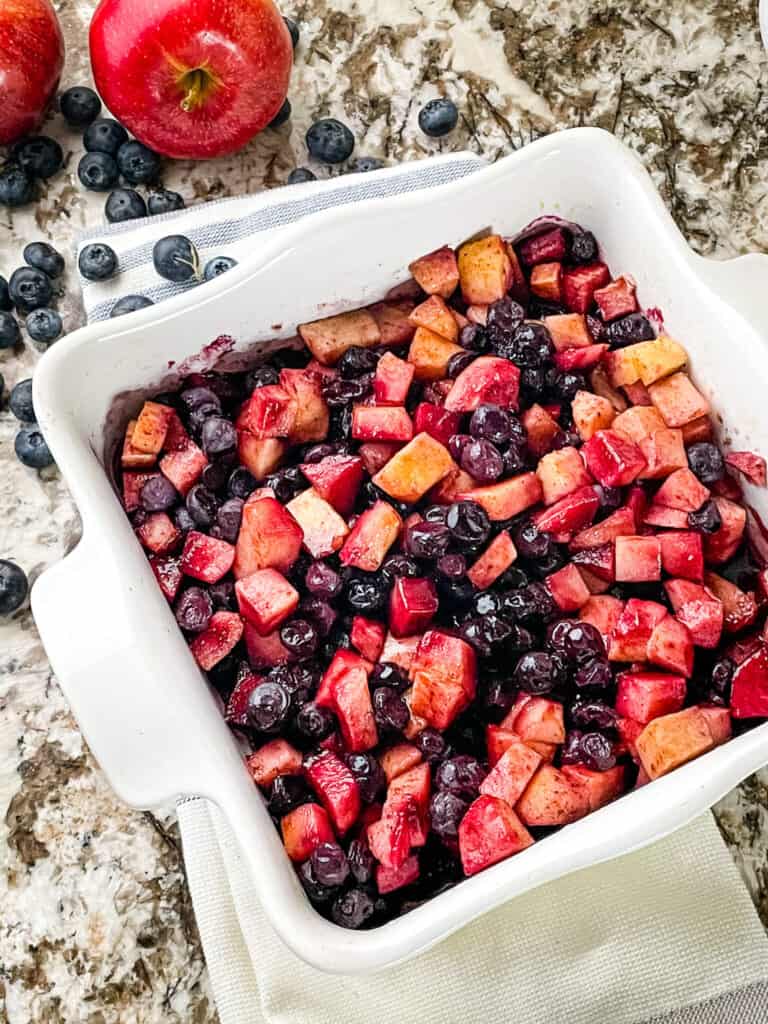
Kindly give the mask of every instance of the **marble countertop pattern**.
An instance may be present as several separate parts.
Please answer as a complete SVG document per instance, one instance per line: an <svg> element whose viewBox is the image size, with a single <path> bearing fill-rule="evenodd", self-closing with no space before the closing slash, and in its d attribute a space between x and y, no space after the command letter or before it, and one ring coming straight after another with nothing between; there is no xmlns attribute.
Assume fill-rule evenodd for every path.
<svg viewBox="0 0 768 1024"><path fill-rule="evenodd" d="M577 125L598 125L614 132L641 156L694 249L720 258L768 246L768 71L756 25L757 0L354 0L289 0L284 11L302 23L291 91L293 122L264 134L235 157L199 164L168 165L164 182L183 193L188 204L280 185L294 166L307 164L303 133L316 116L337 115L354 127L358 154L379 157L390 163L463 147L495 159L550 131ZM28 609L0 624L0 1020L16 1024L144 1024L213 1024L217 1019L187 890L173 815L134 812L118 803L91 757L51 673ZM0 557L17 557L32 579L77 544L78 514L54 468L39 475L22 467L13 457L14 420L6 408L0 415ZM50 181L36 206L17 212L0 211L0 273L10 274L26 241L46 238L71 257L72 240L86 225L99 222L103 197L85 194L74 182L81 141L54 117L45 128L60 138L67 154L66 170ZM768 925L768 771L749 779L718 805L717 818L764 921ZM65 86L88 80L87 24L96 0L55 0L68 44ZM459 128L445 141L431 141L418 131L416 115L423 102L442 93L451 96L462 110ZM7 388L30 374L39 355L28 341L23 352L0 353ZM83 320L74 275L69 272L60 304L69 331Z"/></svg>

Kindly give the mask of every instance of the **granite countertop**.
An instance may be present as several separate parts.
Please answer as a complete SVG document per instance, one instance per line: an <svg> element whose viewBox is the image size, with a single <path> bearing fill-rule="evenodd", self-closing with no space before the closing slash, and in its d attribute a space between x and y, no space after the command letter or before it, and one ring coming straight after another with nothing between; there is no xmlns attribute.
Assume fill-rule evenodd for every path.
<svg viewBox="0 0 768 1024"><path fill-rule="evenodd" d="M188 204L280 185L294 166L307 163L303 135L313 118L330 114L349 122L358 140L356 155L378 156L389 163L462 147L496 158L549 131L576 125L598 125L613 131L641 156L694 249L720 258L768 246L768 69L756 27L756 0L611 0L559 0L558 4L531 0L289 0L284 10L303 27L292 83L293 121L265 133L236 157L204 164L168 166L165 183L183 193ZM185 881L173 815L137 813L119 804L90 756L49 668L28 609L0 624L0 1019L15 1024L149 1022L208 1024L217 1020ZM54 468L37 475L16 462L11 447L16 423L7 410L0 414L0 557L15 557L33 578L77 544L79 517ZM0 273L10 274L28 240L46 238L68 255L77 232L100 219L102 199L75 186L80 140L55 117L45 129L59 137L67 153L66 170L50 181L38 205L19 212L0 211ZM717 807L718 821L768 926L768 778L768 772L748 779ZM87 80L86 27L96 0L57 0L68 46L65 86ZM415 117L423 102L443 92L455 99L463 114L457 131L441 143L420 134ZM30 374L39 355L28 342L23 353L0 353L7 388ZM60 304L68 331L82 323L75 277L69 272Z"/></svg>

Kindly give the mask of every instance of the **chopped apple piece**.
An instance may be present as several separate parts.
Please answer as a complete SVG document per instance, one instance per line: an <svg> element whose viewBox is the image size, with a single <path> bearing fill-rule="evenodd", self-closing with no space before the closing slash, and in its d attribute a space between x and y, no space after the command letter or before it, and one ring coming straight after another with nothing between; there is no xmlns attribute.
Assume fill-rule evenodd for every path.
<svg viewBox="0 0 768 1024"><path fill-rule="evenodd" d="M687 628L695 645L709 649L715 649L720 641L724 623L724 610L722 602L707 588L684 579L670 579L664 585L677 619Z"/></svg>
<svg viewBox="0 0 768 1024"><path fill-rule="evenodd" d="M174 414L174 410L169 406L150 401L146 401L143 405L135 424L131 437L131 447L138 452L148 453L156 456L164 447L170 421Z"/></svg>
<svg viewBox="0 0 768 1024"><path fill-rule="evenodd" d="M573 538L569 546L571 551L576 552L594 548L599 548L607 544L612 544L617 538L634 535L636 531L634 516L631 509L626 506L617 510L597 524L580 530Z"/></svg>
<svg viewBox="0 0 768 1024"><path fill-rule="evenodd" d="M238 459L251 473L257 482L261 482L281 464L287 450L287 442L274 438L259 438L245 430L238 430ZM161 464L163 471L167 473L165 467L166 460L173 456L166 456Z"/></svg>
<svg viewBox="0 0 768 1024"><path fill-rule="evenodd" d="M558 352L572 348L583 348L590 347L594 344L594 340L588 328L585 316L579 313L570 313L568 314L559 314L546 317L544 322L549 332L556 351Z"/></svg>
<svg viewBox="0 0 768 1024"><path fill-rule="evenodd" d="M335 835L326 811L318 804L306 803L299 806L282 818L281 823L282 838L287 854L292 861L299 863L308 859L316 848L322 844L335 842Z"/></svg>
<svg viewBox="0 0 768 1024"><path fill-rule="evenodd" d="M746 592L728 580L712 572L705 572L705 587L720 601L723 611L723 627L726 632L734 633L739 632L752 624L758 614L758 606L754 596L751 592Z"/></svg>
<svg viewBox="0 0 768 1024"><path fill-rule="evenodd" d="M414 431L412 420L404 407L388 406L374 406L356 403L353 407L352 428L352 435L355 440L381 442L406 442L412 439Z"/></svg>
<svg viewBox="0 0 768 1024"><path fill-rule="evenodd" d="M692 383L687 374L680 372L672 375L649 386L649 392L654 405L659 411L668 427L677 428L709 414L710 409L709 404Z"/></svg>
<svg viewBox="0 0 768 1024"><path fill-rule="evenodd" d="M461 289L465 302L469 304L491 304L504 297L511 281L512 267L505 243L497 234L463 244L458 251L458 266Z"/></svg>
<svg viewBox="0 0 768 1024"><path fill-rule="evenodd" d="M420 381L438 381L444 379L447 375L447 366L452 356L464 351L461 347L443 337L424 327L418 327L412 339L407 358L408 362L413 365L415 378Z"/></svg>
<svg viewBox="0 0 768 1024"><path fill-rule="evenodd" d="M564 825L577 820L589 812L589 799L585 787L567 776L560 770L548 764L542 764L534 775L516 806L520 818L527 826L551 826Z"/></svg>
<svg viewBox="0 0 768 1024"><path fill-rule="evenodd" d="M702 581L704 572L704 561L701 534L691 531L676 531L660 535L662 568L668 575L694 581Z"/></svg>
<svg viewBox="0 0 768 1024"><path fill-rule="evenodd" d="M540 501L542 494L540 482L536 474L531 472L517 475L499 483L475 488L467 492L457 495L457 499L473 501L482 506L492 521L497 521L509 519Z"/></svg>
<svg viewBox="0 0 768 1024"><path fill-rule="evenodd" d="M391 458L373 479L373 483L396 500L413 503L421 499L427 491L451 472L455 465L446 448L427 433L420 433Z"/></svg>
<svg viewBox="0 0 768 1024"><path fill-rule="evenodd" d="M174 523L166 513L159 512L148 515L136 531L139 539L145 548L157 555L165 555L176 549L181 538L181 533Z"/></svg>
<svg viewBox="0 0 768 1024"><path fill-rule="evenodd" d="M445 299L449 298L455 290L459 283L459 271L455 254L452 248L445 246L409 264L409 269L414 278L423 291L430 295L436 294Z"/></svg>
<svg viewBox="0 0 768 1024"><path fill-rule="evenodd" d="M385 347L398 346L408 343L411 339L415 329L409 318L414 302L397 301L376 303L368 307L367 311L373 318L380 333L380 345Z"/></svg>
<svg viewBox="0 0 768 1024"><path fill-rule="evenodd" d="M291 615L298 605L299 594L282 574L268 567L238 581L234 586L240 612L244 619L252 625L261 636L266 636L272 632L287 618Z"/></svg>
<svg viewBox="0 0 768 1024"><path fill-rule="evenodd" d="M510 806L504 801L489 795L481 795L473 803L459 825L459 847L464 873L469 877L532 845L534 840Z"/></svg>
<svg viewBox="0 0 768 1024"><path fill-rule="evenodd" d="M589 598L579 611L579 619L592 624L600 631L607 648L609 639L622 615L624 604L620 599L609 595L597 595Z"/></svg>
<svg viewBox="0 0 768 1024"><path fill-rule="evenodd" d="M746 511L744 507L723 497L715 497L714 500L721 518L721 527L713 533L706 536L704 540L704 552L706 560L711 563L719 564L729 561L737 551L742 540L746 525Z"/></svg>
<svg viewBox="0 0 768 1024"><path fill-rule="evenodd" d="M237 432L246 431L257 438L284 438L290 435L297 420L299 404L296 396L279 385L269 385L255 389L250 397L244 404L236 421Z"/></svg>
<svg viewBox="0 0 768 1024"><path fill-rule="evenodd" d="M335 509L319 495L313 487L295 496L285 507L303 530L303 545L314 558L322 558L332 554L341 548L349 531L345 522Z"/></svg>
<svg viewBox="0 0 768 1024"><path fill-rule="evenodd" d="M350 347L369 347L379 344L381 340L381 333L375 319L368 310L358 309L297 326L299 334L318 362L324 365L334 365Z"/></svg>
<svg viewBox="0 0 768 1024"><path fill-rule="evenodd" d="M610 279L610 274L607 266L602 261L570 269L565 273L563 285L565 303L568 308L578 313L587 313L593 305L595 291L607 283Z"/></svg>
<svg viewBox="0 0 768 1024"><path fill-rule="evenodd" d="M526 430L528 446L533 455L539 458L552 449L556 439L562 435L562 431L558 423L547 410L540 405L536 403L522 413L521 421Z"/></svg>
<svg viewBox="0 0 768 1024"><path fill-rule="evenodd" d="M420 402L415 411L413 423L415 434L426 432L442 444L447 445L451 436L459 432L461 421L461 414L456 412L449 412L442 406L426 402Z"/></svg>
<svg viewBox="0 0 768 1024"><path fill-rule="evenodd" d="M443 298L437 295L433 295L414 308L409 317L411 321L417 328L422 327L434 333L451 342L456 342L458 338L458 325L450 309L446 304Z"/></svg>
<svg viewBox="0 0 768 1024"><path fill-rule="evenodd" d="M586 486L578 489L537 514L534 521L539 531L555 534L569 534L566 539L570 540L570 535L591 523L598 511L600 502L594 487Z"/></svg>
<svg viewBox="0 0 768 1024"><path fill-rule="evenodd" d="M647 658L651 663L689 678L693 672L694 650L693 640L689 631L679 620L668 615L654 629L647 647Z"/></svg>
<svg viewBox="0 0 768 1024"><path fill-rule="evenodd" d="M578 611L589 599L591 595L577 567L572 563L545 578L545 582L553 599L560 610L566 612Z"/></svg>
<svg viewBox="0 0 768 1024"><path fill-rule="evenodd" d="M298 559L303 539L303 531L288 510L273 497L265 496L253 501L253 496L244 505L239 533L235 547L233 570L236 579L248 576L261 569L272 568L285 574Z"/></svg>
<svg viewBox="0 0 768 1024"><path fill-rule="evenodd" d="M224 611L218 611L213 614L206 629L196 635L190 644L190 651L200 667L205 671L209 671L224 658L229 654L241 638L243 631L243 622L240 616L236 613Z"/></svg>
<svg viewBox="0 0 768 1024"><path fill-rule="evenodd" d="M637 307L634 282L623 276L612 281L607 285L595 291L594 298L604 321L608 322L636 311Z"/></svg>
<svg viewBox="0 0 768 1024"><path fill-rule="evenodd" d="M348 535L339 556L342 563L369 572L375 572L380 567L390 548L398 538L402 525L402 519L395 509L387 501L379 500L360 515Z"/></svg>
<svg viewBox="0 0 768 1024"><path fill-rule="evenodd" d="M511 361L495 356L480 356L461 372L454 382L445 402L445 409L454 412L472 412L482 404L495 404L507 409L517 409L520 377L520 371Z"/></svg>
<svg viewBox="0 0 768 1024"><path fill-rule="evenodd" d="M582 448L588 469L595 479L605 486L624 486L632 482L644 470L646 463L641 451L635 444L611 429L598 431Z"/></svg>
<svg viewBox="0 0 768 1024"><path fill-rule="evenodd" d="M766 473L766 460L762 457L750 452L743 452L731 451L725 454L725 462L744 476L752 484L759 487L765 487L767 482Z"/></svg>
<svg viewBox="0 0 768 1024"><path fill-rule="evenodd" d="M480 785L480 794L493 796L505 801L509 806L514 807L534 773L542 762L541 756L513 734L511 741L503 753L495 763L489 774Z"/></svg>
<svg viewBox="0 0 768 1024"><path fill-rule="evenodd" d="M421 638L408 672L414 684L411 700L411 711L436 729L445 729L469 704L475 695L477 682L477 668L475 652L465 641L437 630L428 630Z"/></svg>
<svg viewBox="0 0 768 1024"><path fill-rule="evenodd" d="M617 582L649 582L661 579L661 549L659 537L652 537L627 535L617 537L615 541L615 569Z"/></svg>
<svg viewBox="0 0 768 1024"><path fill-rule="evenodd" d="M618 765L606 771L594 771L580 764L562 766L562 773L568 780L581 788L586 792L590 811L594 811L611 802L623 793L624 787L624 765Z"/></svg>
<svg viewBox="0 0 768 1024"><path fill-rule="evenodd" d="M492 541L468 571L467 576L472 584L479 589L489 588L514 562L517 556L516 548L508 531L501 531Z"/></svg>
<svg viewBox="0 0 768 1024"><path fill-rule="evenodd" d="M279 775L297 775L302 773L302 754L284 738L278 737L264 744L246 759L246 765L255 783L266 790Z"/></svg>
<svg viewBox="0 0 768 1024"><path fill-rule="evenodd" d="M606 361L611 384L616 388L634 384L639 381L648 387L681 369L687 363L687 355L683 347L666 335L662 334L656 339L637 343L611 352Z"/></svg>
<svg viewBox="0 0 768 1024"><path fill-rule="evenodd" d="M669 475L657 492L654 499L654 504L686 512L697 511L709 497L710 492L689 469L682 468Z"/></svg>
<svg viewBox="0 0 768 1024"><path fill-rule="evenodd" d="M385 352L378 362L374 379L374 393L377 404L399 406L404 404L414 376L415 368L413 364L399 358L390 352Z"/></svg>
<svg viewBox="0 0 768 1024"><path fill-rule="evenodd" d="M521 262L530 267L540 263L555 260L561 260L567 255L567 243L564 231L560 228L554 228L525 239L518 244L518 250Z"/></svg>
<svg viewBox="0 0 768 1024"><path fill-rule="evenodd" d="M565 447L545 455L540 459L536 472L541 483L544 505L550 505L583 486L591 485L592 480L577 449L573 447Z"/></svg>
<svg viewBox="0 0 768 1024"><path fill-rule="evenodd" d="M390 594L389 617L390 630L395 637L403 637L416 635L424 631L431 622L438 609L438 600L433 581L425 577L410 578L398 576Z"/></svg>
<svg viewBox="0 0 768 1024"><path fill-rule="evenodd" d="M706 718L702 715L698 707L694 706L675 713L656 718L650 722L636 740L636 745L641 764L650 779L655 779L710 750L715 745Z"/></svg>
<svg viewBox="0 0 768 1024"><path fill-rule="evenodd" d="M572 402L572 412L574 423L583 441L588 441L597 431L609 428L614 422L616 415L614 408L608 399L580 389L576 394Z"/></svg>
<svg viewBox="0 0 768 1024"><path fill-rule="evenodd" d="M532 293L537 296L553 302L560 302L562 297L562 291L563 273L562 264L558 262L540 263L532 271L530 279L530 288Z"/></svg>
<svg viewBox="0 0 768 1024"><path fill-rule="evenodd" d="M615 417L612 426L613 430L638 445L645 439L651 437L655 431L666 429L665 422L656 408L651 405L635 405Z"/></svg>
<svg viewBox="0 0 768 1024"><path fill-rule="evenodd" d="M235 547L223 540L212 537L190 529L186 537L181 558L181 567L185 575L210 584L218 582L232 567L235 555Z"/></svg>

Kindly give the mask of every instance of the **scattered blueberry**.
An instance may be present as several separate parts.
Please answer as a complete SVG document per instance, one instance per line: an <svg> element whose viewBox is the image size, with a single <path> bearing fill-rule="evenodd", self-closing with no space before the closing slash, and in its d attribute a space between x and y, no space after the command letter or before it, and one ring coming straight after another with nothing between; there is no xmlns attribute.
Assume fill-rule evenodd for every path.
<svg viewBox="0 0 768 1024"><path fill-rule="evenodd" d="M88 125L83 136L83 143L87 151L98 151L106 153L114 157L122 145L128 141L128 134L124 127L114 120L109 118L98 118Z"/></svg>
<svg viewBox="0 0 768 1024"><path fill-rule="evenodd" d="M0 168L0 205L12 208L19 207L28 203L34 198L34 187L32 178L16 163L9 162Z"/></svg>
<svg viewBox="0 0 768 1024"><path fill-rule="evenodd" d="M153 261L155 269L160 276L172 282L183 282L200 278L200 259L196 248L189 238L182 235L170 235L159 240L155 244L153 250Z"/></svg>
<svg viewBox="0 0 768 1024"><path fill-rule="evenodd" d="M60 170L63 165L64 157L62 149L57 141L47 136L39 135L27 138L15 146L13 152L13 158L29 177L37 179L47 179Z"/></svg>
<svg viewBox="0 0 768 1024"><path fill-rule="evenodd" d="M316 176L310 169L303 167L298 167L291 171L287 179L287 184L291 185L294 184L303 183L316 180Z"/></svg>
<svg viewBox="0 0 768 1024"><path fill-rule="evenodd" d="M11 614L20 608L26 599L28 591L28 580L23 570L13 562L4 559L0 561L0 615L6 616Z"/></svg>
<svg viewBox="0 0 768 1024"><path fill-rule="evenodd" d="M290 100L286 98L277 113L269 123L268 128L275 128L279 127L288 121L291 117L292 111Z"/></svg>
<svg viewBox="0 0 768 1024"><path fill-rule="evenodd" d="M86 152L78 164L78 177L85 188L94 191L109 191L117 184L119 177L118 167L114 157L107 153L99 151Z"/></svg>
<svg viewBox="0 0 768 1024"><path fill-rule="evenodd" d="M116 160L119 171L128 183L133 185L149 183L155 181L160 171L161 159L159 155L138 141L132 140L122 144L117 151Z"/></svg>
<svg viewBox="0 0 768 1024"><path fill-rule="evenodd" d="M431 137L441 137L447 134L455 128L458 121L458 110L454 102L447 98L437 98L426 103L419 112L418 121L420 129L427 135Z"/></svg>
<svg viewBox="0 0 768 1024"><path fill-rule="evenodd" d="M5 349L10 348L17 344L21 338L20 329L17 321L11 313L4 311L0 311L0 349Z"/></svg>
<svg viewBox="0 0 768 1024"><path fill-rule="evenodd" d="M47 345L52 343L61 336L63 329L62 319L58 312L50 308L42 307L31 312L26 318L25 325L29 337L34 341Z"/></svg>
<svg viewBox="0 0 768 1024"><path fill-rule="evenodd" d="M105 206L105 213L107 220L111 223L117 223L133 219L145 217L147 213L146 203L140 194L131 188L117 188L108 196Z"/></svg>
<svg viewBox="0 0 768 1024"><path fill-rule="evenodd" d="M51 280L43 271L29 266L23 266L14 271L9 282L9 294L17 310L23 314L27 314L36 309L48 306L53 297L53 288Z"/></svg>
<svg viewBox="0 0 768 1024"><path fill-rule="evenodd" d="M221 256L213 258L206 263L203 273L204 280L209 281L231 269L237 265L237 261L231 257Z"/></svg>
<svg viewBox="0 0 768 1024"><path fill-rule="evenodd" d="M102 281L111 278L116 272L118 265L117 254L110 246L102 242L96 242L85 245L80 252L78 259L78 268L83 277L90 281Z"/></svg>
<svg viewBox="0 0 768 1024"><path fill-rule="evenodd" d="M43 435L36 425L21 427L16 436L14 446L16 455L20 462L30 468L39 469L49 466L54 461Z"/></svg>
<svg viewBox="0 0 768 1024"><path fill-rule="evenodd" d="M185 208L185 203L183 197L178 193L174 191L165 189L160 189L149 194L147 201L148 211L150 215L154 215L163 214L176 211Z"/></svg>
<svg viewBox="0 0 768 1024"><path fill-rule="evenodd" d="M153 301L145 296L137 295L127 295L118 300L113 306L109 315L112 318L126 314L153 305Z"/></svg>
<svg viewBox="0 0 768 1024"><path fill-rule="evenodd" d="M40 241L27 244L23 251L23 258L28 265L42 271L54 280L63 273L65 266L63 257L48 243Z"/></svg>
<svg viewBox="0 0 768 1024"><path fill-rule="evenodd" d="M293 48L295 50L299 42L300 34L298 24L293 19L284 16L283 19L290 34Z"/></svg>
<svg viewBox="0 0 768 1024"><path fill-rule="evenodd" d="M33 405L32 390L32 379L28 378L17 383L11 391L9 399L9 407L14 416L20 421L26 423L33 423L36 419Z"/></svg>
<svg viewBox="0 0 768 1024"><path fill-rule="evenodd" d="M91 88L84 86L75 86L64 91L61 95L59 101L60 111L69 125L73 127L85 127L93 122L99 115L102 105L98 96Z"/></svg>
<svg viewBox="0 0 768 1024"><path fill-rule="evenodd" d="M331 164L343 162L350 157L354 148L354 137L348 127L335 118L325 118L317 121L309 128L306 134L306 144L311 156L320 161Z"/></svg>

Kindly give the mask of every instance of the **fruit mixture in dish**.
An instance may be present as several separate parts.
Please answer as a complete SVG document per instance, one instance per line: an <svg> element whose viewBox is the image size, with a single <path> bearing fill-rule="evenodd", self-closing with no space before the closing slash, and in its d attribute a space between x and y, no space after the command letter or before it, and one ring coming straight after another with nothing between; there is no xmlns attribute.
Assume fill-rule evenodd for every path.
<svg viewBox="0 0 768 1024"><path fill-rule="evenodd" d="M298 326L303 347L283 350L245 374L193 374L178 393L158 395L128 425L120 460L124 507L195 658L223 699L227 721L251 746L246 761L311 902L337 924L352 928L378 924L691 760L768 716L768 652L761 631L768 575L749 543L766 545L742 498L740 480L765 487L765 460L748 452L722 452L715 442L708 401L689 376L686 350L639 307L632 278L611 275L589 230L544 217L510 240L496 234L424 255L410 265L412 277L376 305Z"/></svg>

